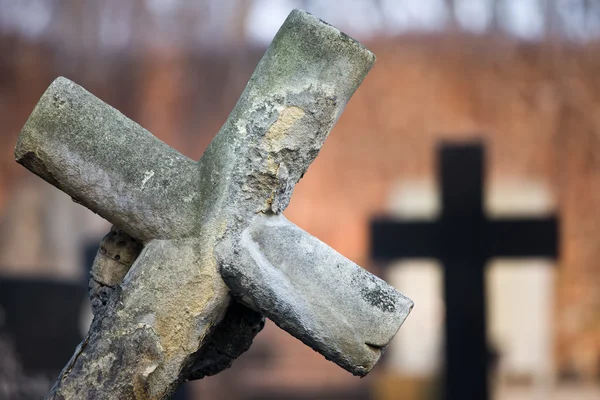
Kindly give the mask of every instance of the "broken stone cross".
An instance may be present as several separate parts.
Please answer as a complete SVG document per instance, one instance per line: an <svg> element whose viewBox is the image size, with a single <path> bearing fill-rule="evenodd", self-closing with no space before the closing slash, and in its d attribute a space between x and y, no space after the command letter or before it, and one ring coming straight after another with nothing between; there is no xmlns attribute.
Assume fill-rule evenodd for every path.
<svg viewBox="0 0 600 400"><path fill-rule="evenodd" d="M232 299L265 316L309 346L352 373L363 376L371 370L413 306L411 300L293 224L282 215L296 184L318 153L334 123L374 62L374 54L339 30L302 11L291 12L256 69L235 108L198 163L187 158L79 86L60 77L45 92L20 134L15 153L17 161L142 243L143 249L96 317L89 332L62 373L48 398L74 398L157 399L168 397L186 375L232 305Z"/></svg>

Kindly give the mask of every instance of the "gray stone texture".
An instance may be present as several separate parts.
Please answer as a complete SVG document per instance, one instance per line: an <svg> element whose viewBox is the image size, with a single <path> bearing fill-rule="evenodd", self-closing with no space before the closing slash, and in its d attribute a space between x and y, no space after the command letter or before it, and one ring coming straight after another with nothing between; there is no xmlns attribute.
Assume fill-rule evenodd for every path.
<svg viewBox="0 0 600 400"><path fill-rule="evenodd" d="M239 301L262 313L282 328L331 360L356 375L364 376L372 369L412 308L412 302L386 283L349 260L322 242L291 223L282 215L265 215L259 214L242 234L240 240L232 245L232 262L222 264L223 278Z"/></svg>
<svg viewBox="0 0 600 400"><path fill-rule="evenodd" d="M216 374L230 367L235 359L249 348L254 338L264 327L265 319L262 315L236 302L232 301L223 319L215 328L206 344L193 355L194 362L186 380L193 380ZM101 314L117 287L121 282L141 252L143 244L117 227L113 226L110 231L102 240L91 269L89 284L89 293L93 314L98 318L102 318Z"/></svg>

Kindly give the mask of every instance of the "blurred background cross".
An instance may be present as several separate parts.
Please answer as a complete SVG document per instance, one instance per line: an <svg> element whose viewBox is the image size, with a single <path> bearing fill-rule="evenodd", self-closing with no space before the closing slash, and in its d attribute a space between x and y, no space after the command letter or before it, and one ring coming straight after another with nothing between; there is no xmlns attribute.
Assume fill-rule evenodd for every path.
<svg viewBox="0 0 600 400"><path fill-rule="evenodd" d="M480 144L446 145L439 148L438 175L441 184L442 208L440 219L434 222L403 222L380 218L372 222L371 250L374 260L389 261L402 258L438 258L444 265L445 333L444 397L448 400L470 398L489 399L489 368L496 360L486 341L486 318L485 269L488 259L498 257L557 257L558 223L555 217L540 219L511 219L489 220L483 211L484 179L485 173L483 148Z"/></svg>

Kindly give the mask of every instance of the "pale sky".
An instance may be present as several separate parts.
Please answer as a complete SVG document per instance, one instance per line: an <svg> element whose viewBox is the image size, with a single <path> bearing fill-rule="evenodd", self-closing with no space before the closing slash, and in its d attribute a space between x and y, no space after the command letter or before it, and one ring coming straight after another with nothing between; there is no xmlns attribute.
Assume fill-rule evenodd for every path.
<svg viewBox="0 0 600 400"><path fill-rule="evenodd" d="M432 32L443 29L450 16L444 0L381 0L383 15L373 9L372 0L333 0L325 1L308 1L306 10L362 40L374 34L400 34L404 32ZM500 8L502 15L503 28L510 33L522 39L533 40L541 38L544 33L542 6L545 0L502 0ZM268 44L283 21L292 9L301 6L303 2L292 0L256 0L251 10L247 24L248 39L263 44ZM477 33L483 32L491 21L494 1L490 0L455 0L457 17L458 22L463 29Z"/></svg>
<svg viewBox="0 0 600 400"><path fill-rule="evenodd" d="M149 46L158 41L197 48L210 47L223 48L229 35L224 33L230 28L230 19L242 1L252 2L246 23L246 39L251 43L266 46L291 10L295 8L303 8L360 40L364 40L376 35L392 36L408 32L434 32L444 29L451 17L445 0L380 0L380 8L374 7L373 0L217 0L210 1L166 0L145 0L147 13L155 24L151 31L144 26L134 26L133 0L85 1L86 18L97 18L98 34L95 43L81 43L82 47L93 45L110 49L126 48L131 45L132 30L138 29ZM501 29L523 40L540 40L545 34L544 8L554 0L454 0L456 20L462 29L475 33L485 32L496 13ZM67 45L77 41L77 21L63 18L59 0L0 0L0 32L16 32L30 39L44 39ZM560 32L569 40L580 41L600 38L600 1L591 3L591 12L586 13L581 6L584 0L556 0Z"/></svg>

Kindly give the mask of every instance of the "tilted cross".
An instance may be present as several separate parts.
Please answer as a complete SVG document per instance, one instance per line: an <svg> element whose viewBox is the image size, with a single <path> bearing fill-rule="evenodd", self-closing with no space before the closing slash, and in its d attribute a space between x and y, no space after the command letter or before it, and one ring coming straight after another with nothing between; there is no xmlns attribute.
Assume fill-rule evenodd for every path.
<svg viewBox="0 0 600 400"><path fill-rule="evenodd" d="M287 206L294 187L315 157L344 107L374 62L374 54L335 28L297 9L290 14L261 60L232 113L198 163L182 155L133 122L69 80L59 77L45 92L22 131L14 154L18 162L143 243L144 247L122 281L108 298L101 318L96 318L87 338L81 343L50 394L50 398L165 398L174 390L224 317L232 298L266 317L331 360L356 375L368 374L412 308L412 302L382 281L285 219L281 213Z"/></svg>

